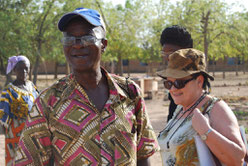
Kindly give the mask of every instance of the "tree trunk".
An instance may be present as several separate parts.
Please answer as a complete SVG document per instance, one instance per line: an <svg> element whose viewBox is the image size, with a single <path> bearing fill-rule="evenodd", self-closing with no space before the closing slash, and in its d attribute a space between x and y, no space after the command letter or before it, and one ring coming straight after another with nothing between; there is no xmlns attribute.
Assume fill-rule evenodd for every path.
<svg viewBox="0 0 248 166"><path fill-rule="evenodd" d="M207 68L208 66L207 60L208 52L208 43L206 34L204 34L204 50L206 65Z"/></svg>
<svg viewBox="0 0 248 166"><path fill-rule="evenodd" d="M115 73L115 65L114 61L111 61L111 73Z"/></svg>
<svg viewBox="0 0 248 166"><path fill-rule="evenodd" d="M38 69L40 62L40 54L39 56L40 52L38 50L38 53L36 57L35 64L33 72L34 77L33 75L33 82L36 86L37 81Z"/></svg>
<svg viewBox="0 0 248 166"><path fill-rule="evenodd" d="M149 77L149 65L147 65L145 66L146 70L146 77Z"/></svg>
<svg viewBox="0 0 248 166"><path fill-rule="evenodd" d="M3 59L0 55L0 66L1 74L3 74L3 76L6 72L4 71L6 71L4 67Z"/></svg>
<svg viewBox="0 0 248 166"><path fill-rule="evenodd" d="M215 77L215 73L216 69L215 63L214 61L212 65L213 67L213 72L212 70L213 74L213 77Z"/></svg>
<svg viewBox="0 0 248 166"><path fill-rule="evenodd" d="M66 74L67 76L70 72L70 66L68 62L66 60Z"/></svg>
<svg viewBox="0 0 248 166"><path fill-rule="evenodd" d="M246 62L244 58L244 55L243 57L242 64L243 74L247 73L246 72Z"/></svg>
<svg viewBox="0 0 248 166"><path fill-rule="evenodd" d="M41 20L39 20L40 25L39 23L38 28L39 26L38 35L34 38L38 39L36 40L37 44L37 54L35 62L34 71L34 77L33 82L36 86L37 79L38 69L40 62L41 54L42 42L42 38L45 32L46 27L44 27L44 23L46 22L47 17L50 12L55 1L56 0L51 0L53 1L48 1L49 3L47 7L47 10L43 11L44 15L40 16Z"/></svg>
<svg viewBox="0 0 248 166"><path fill-rule="evenodd" d="M236 66L235 68L236 72L236 76L240 75L238 73L239 68L238 70L238 64L237 63L238 63L237 61L235 67Z"/></svg>
<svg viewBox="0 0 248 166"><path fill-rule="evenodd" d="M209 17L211 13L210 10L206 13L206 16L204 12L202 12L202 18L201 22L203 23L203 28L204 44L204 50L206 62L206 68L208 71L208 48L209 44L208 35L208 31Z"/></svg>
<svg viewBox="0 0 248 166"><path fill-rule="evenodd" d="M33 74L34 75L33 78L33 82L36 86L37 81L38 69L40 63L41 51L41 40L38 40L38 46L36 58L35 63Z"/></svg>
<svg viewBox="0 0 248 166"><path fill-rule="evenodd" d="M122 59L120 55L118 58L117 69L117 71L120 76L123 76L123 68Z"/></svg>
<svg viewBox="0 0 248 166"><path fill-rule="evenodd" d="M243 74L247 73L246 72L246 64L244 60L242 66L243 64Z"/></svg>
<svg viewBox="0 0 248 166"><path fill-rule="evenodd" d="M129 62L127 67L128 73L128 77L130 77L130 67Z"/></svg>
<svg viewBox="0 0 248 166"><path fill-rule="evenodd" d="M33 65L30 64L29 79L30 80L32 81L32 77L33 69Z"/></svg>
<svg viewBox="0 0 248 166"><path fill-rule="evenodd" d="M54 79L57 79L58 77L58 62L56 60L55 64L54 75Z"/></svg>

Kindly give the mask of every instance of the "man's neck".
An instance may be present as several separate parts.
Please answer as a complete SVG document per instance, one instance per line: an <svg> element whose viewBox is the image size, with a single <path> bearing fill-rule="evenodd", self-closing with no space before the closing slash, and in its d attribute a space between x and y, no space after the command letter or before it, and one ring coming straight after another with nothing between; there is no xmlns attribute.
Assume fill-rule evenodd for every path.
<svg viewBox="0 0 248 166"><path fill-rule="evenodd" d="M102 71L101 73L101 68L99 68L99 69L95 71L79 72L74 72L75 78L78 83L85 89L87 90L88 89L93 89L97 88L97 87L103 78Z"/></svg>

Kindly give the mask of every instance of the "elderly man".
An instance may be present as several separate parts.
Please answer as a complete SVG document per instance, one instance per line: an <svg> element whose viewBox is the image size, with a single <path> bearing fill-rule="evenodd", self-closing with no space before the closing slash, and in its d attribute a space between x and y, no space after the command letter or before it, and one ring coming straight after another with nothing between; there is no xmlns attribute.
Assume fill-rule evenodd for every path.
<svg viewBox="0 0 248 166"><path fill-rule="evenodd" d="M34 106L26 122L26 127L21 138L15 160L15 165L49 165L53 159L56 165L149 165L149 158L157 149L157 143L155 134L150 124L143 100L140 93L140 89L134 82L121 77L110 74L100 66L101 55L105 51L107 44L105 27L100 15L97 11L91 9L79 8L74 11L66 14L59 20L58 25L59 30L63 32L62 42L66 59L70 63L72 70L71 74L63 78L47 89L43 91L36 101Z"/></svg>

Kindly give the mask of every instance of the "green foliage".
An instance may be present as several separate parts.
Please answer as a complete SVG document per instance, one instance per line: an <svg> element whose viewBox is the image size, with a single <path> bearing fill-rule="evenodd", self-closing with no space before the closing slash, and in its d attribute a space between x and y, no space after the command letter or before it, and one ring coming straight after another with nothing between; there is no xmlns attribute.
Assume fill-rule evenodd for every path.
<svg viewBox="0 0 248 166"><path fill-rule="evenodd" d="M247 46L248 36L248 13L243 11L234 13L230 11L232 6L229 6L221 0L183 0L175 3L170 0L162 0L158 1L146 0L127 0L124 6L119 5L115 6L102 0L90 0L86 1L80 0L1 0L0 7L0 51L1 59L6 66L8 57L19 54L23 54L29 57L34 65L38 56L43 61L49 60L61 63L65 63L62 46L59 39L63 36L57 28L57 23L60 17L65 13L73 10L78 7L84 7L96 9L103 15L107 26L107 32L108 46L102 58L105 61L117 61L123 59L138 59L143 62L161 61L160 53L161 47L159 41L160 35L163 29L167 26L177 24L184 26L190 31L194 40L194 47L206 52L209 59L216 60L220 58L231 57L238 57L242 60L248 60L248 50Z"/></svg>
<svg viewBox="0 0 248 166"><path fill-rule="evenodd" d="M247 120L248 112L239 110L233 110L234 113L238 120Z"/></svg>
<svg viewBox="0 0 248 166"><path fill-rule="evenodd" d="M24 13L26 9L29 2L30 1L22 1L6 0L2 0L0 6L0 27L1 31L0 36L0 51L1 57L4 61L6 65L7 61L7 57L15 55L20 54L25 54L27 45L26 44L27 40L24 38L25 34L22 29L25 29L25 23L20 20L24 19Z"/></svg>

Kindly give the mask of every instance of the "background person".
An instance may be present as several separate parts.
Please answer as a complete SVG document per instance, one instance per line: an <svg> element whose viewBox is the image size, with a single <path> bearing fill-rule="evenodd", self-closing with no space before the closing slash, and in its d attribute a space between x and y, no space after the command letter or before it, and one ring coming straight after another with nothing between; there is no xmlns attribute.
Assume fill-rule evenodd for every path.
<svg viewBox="0 0 248 166"><path fill-rule="evenodd" d="M20 147L15 159L15 165L22 165L26 164L37 165L44 165L48 164L50 159L54 159L56 165L149 165L149 158L157 149L156 137L148 118L143 99L139 88L133 81L129 81L124 78L110 74L104 69L100 65L101 56L107 47L107 43L105 27L100 15L97 11L91 9L79 8L74 11L66 14L59 20L58 25L59 30L63 32L62 45L63 43L65 57L72 67L72 73L59 81L41 93L36 101L31 113L28 118L25 130L19 144Z"/></svg>
<svg viewBox="0 0 248 166"><path fill-rule="evenodd" d="M172 26L166 27L163 31L160 38L160 43L162 47L162 55L165 61L168 61L168 56L172 53L180 49L187 48L193 48L193 41L191 37L191 34L183 27L178 25L174 25ZM168 95L168 99L170 100L169 109L169 113L167 118L167 122L172 118L173 114L174 113L177 106L172 98L170 92Z"/></svg>
<svg viewBox="0 0 248 166"><path fill-rule="evenodd" d="M193 49L181 49L170 55L167 68L158 74L164 79L164 85L169 91L176 104L180 105L177 108L171 120L159 134L158 139L160 146L163 165L199 165L199 163L194 138L197 133L201 138L205 142L214 155L219 159L222 164L233 166L239 166L243 163L243 159L245 154L245 146L242 140L240 133L238 122L234 114L228 105L222 100L207 94L208 89L210 86L209 80L215 79L206 72L206 67L205 56L203 52Z"/></svg>
<svg viewBox="0 0 248 166"><path fill-rule="evenodd" d="M14 157L15 149L19 141L21 133L24 127L26 118L32 106L34 101L38 95L38 90L32 82L27 79L30 68L30 62L26 56L21 55L19 56L13 56L8 59L7 72L5 73L9 74L13 70L16 76L16 78L13 82L8 84L7 86L2 92L0 99L0 122L2 131L5 136L5 161L6 165L11 165L13 161Z"/></svg>

